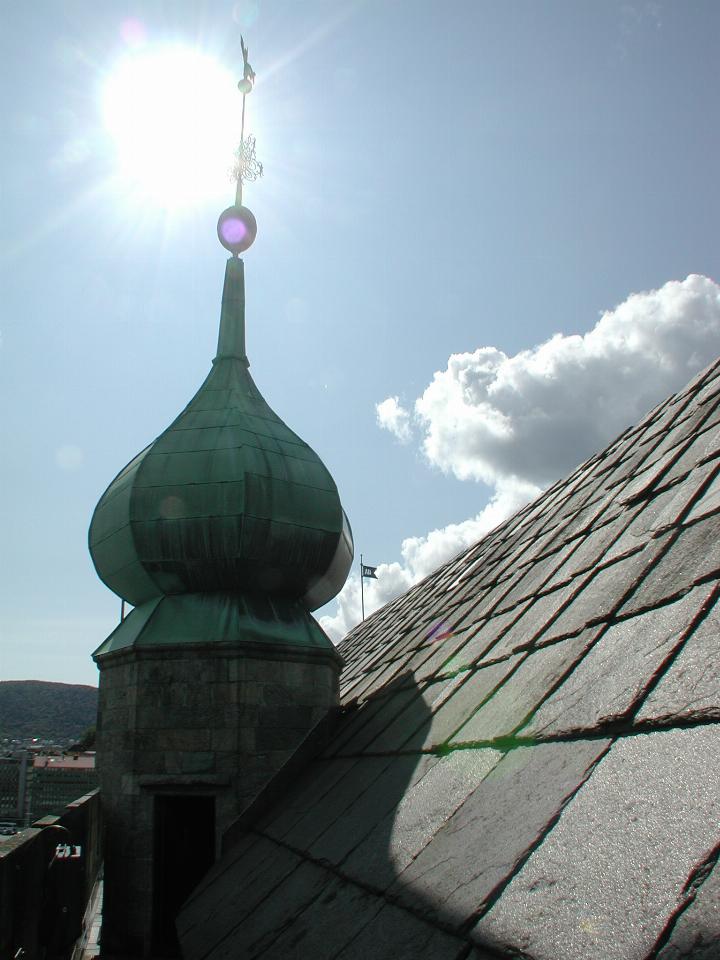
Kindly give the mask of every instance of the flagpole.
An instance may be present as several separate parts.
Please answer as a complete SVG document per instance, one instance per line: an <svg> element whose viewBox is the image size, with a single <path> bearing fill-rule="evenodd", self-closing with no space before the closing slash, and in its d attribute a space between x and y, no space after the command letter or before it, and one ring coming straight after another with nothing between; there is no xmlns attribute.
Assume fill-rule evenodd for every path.
<svg viewBox="0 0 720 960"><path fill-rule="evenodd" d="M363 622L365 618L364 615L364 594L363 561L362 554L360 554L361 582L361 599L362 619Z"/></svg>
<svg viewBox="0 0 720 960"><path fill-rule="evenodd" d="M244 143L244 129L245 119L246 95L243 91L242 106L241 133L240 150L239 172L236 189L236 205L241 206L242 204L242 163Z"/></svg>

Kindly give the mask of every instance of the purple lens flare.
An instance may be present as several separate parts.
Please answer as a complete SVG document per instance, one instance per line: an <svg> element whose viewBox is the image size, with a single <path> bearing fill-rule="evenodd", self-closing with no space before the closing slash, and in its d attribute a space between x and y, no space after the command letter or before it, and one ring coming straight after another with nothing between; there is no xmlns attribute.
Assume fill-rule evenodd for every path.
<svg viewBox="0 0 720 960"><path fill-rule="evenodd" d="M254 241L257 233L257 223L253 214L247 207L236 205L228 208L220 215L217 226L218 238L224 247L236 255L250 247Z"/></svg>
<svg viewBox="0 0 720 960"><path fill-rule="evenodd" d="M236 244L242 241L247 235L248 231L246 225L240 218L228 217L220 226L220 231L223 239L229 244Z"/></svg>

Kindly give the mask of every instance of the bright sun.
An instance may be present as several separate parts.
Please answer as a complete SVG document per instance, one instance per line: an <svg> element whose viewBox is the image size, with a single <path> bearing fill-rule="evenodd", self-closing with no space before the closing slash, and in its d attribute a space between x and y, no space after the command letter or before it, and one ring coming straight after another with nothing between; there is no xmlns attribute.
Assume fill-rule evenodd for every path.
<svg viewBox="0 0 720 960"><path fill-rule="evenodd" d="M108 78L103 93L103 111L105 123L115 143L119 173L143 198L163 206L186 206L229 193L233 152L238 146L241 99L233 76L213 58L190 48L174 46L129 55L118 64Z"/></svg>

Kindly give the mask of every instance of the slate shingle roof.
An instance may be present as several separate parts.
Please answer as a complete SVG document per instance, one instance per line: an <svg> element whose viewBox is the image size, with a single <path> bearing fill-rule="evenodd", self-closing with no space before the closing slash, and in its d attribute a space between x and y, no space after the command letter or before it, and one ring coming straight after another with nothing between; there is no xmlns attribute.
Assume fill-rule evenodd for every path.
<svg viewBox="0 0 720 960"><path fill-rule="evenodd" d="M186 958L448 958L528 957L534 960L671 960L720 958L720 606L720 361L522 511L354 630L339 648L346 662L341 691L346 710L326 748L216 866L182 912L178 926Z"/></svg>

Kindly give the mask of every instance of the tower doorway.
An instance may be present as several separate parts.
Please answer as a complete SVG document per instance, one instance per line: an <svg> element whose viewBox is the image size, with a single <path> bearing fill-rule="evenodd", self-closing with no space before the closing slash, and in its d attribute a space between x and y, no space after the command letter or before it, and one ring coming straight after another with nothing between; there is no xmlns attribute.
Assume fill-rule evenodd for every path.
<svg viewBox="0 0 720 960"><path fill-rule="evenodd" d="M153 954L160 957L180 957L180 951L175 926L175 919L181 906L196 887L215 859L215 796L189 795L156 795L154 801L153 927Z"/></svg>

